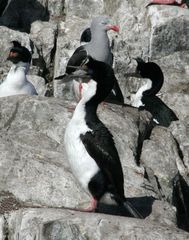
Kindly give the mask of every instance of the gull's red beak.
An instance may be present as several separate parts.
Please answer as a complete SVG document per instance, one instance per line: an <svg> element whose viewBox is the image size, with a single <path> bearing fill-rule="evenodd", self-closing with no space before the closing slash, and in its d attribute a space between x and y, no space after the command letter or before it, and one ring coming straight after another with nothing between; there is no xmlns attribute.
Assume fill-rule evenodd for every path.
<svg viewBox="0 0 189 240"><path fill-rule="evenodd" d="M108 30L112 30L116 32L120 32L118 31L120 30L118 25L108 25L107 28Z"/></svg>

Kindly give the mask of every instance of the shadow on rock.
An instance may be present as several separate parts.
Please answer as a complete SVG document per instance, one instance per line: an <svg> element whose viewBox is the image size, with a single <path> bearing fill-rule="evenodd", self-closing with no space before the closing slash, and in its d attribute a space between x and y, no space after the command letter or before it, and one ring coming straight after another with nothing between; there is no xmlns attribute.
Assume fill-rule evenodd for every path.
<svg viewBox="0 0 189 240"><path fill-rule="evenodd" d="M2 6L0 10L1 15L0 16L0 25L6 26L12 29L13 29L25 32L30 32L31 23L37 20L46 21L50 20L49 19L49 12L46 6L41 5L37 0L30 1L32 0L24 0L26 1L20 0L13 0L11 1L7 1L7 4Z"/></svg>
<svg viewBox="0 0 189 240"><path fill-rule="evenodd" d="M151 214L152 210L152 206L155 200L155 198L151 197L138 197L134 198L127 198L128 202L131 203L134 208L145 218ZM98 208L99 209L95 212L101 213L115 215L130 217L131 217L131 215L124 207L115 205L111 205L103 203L99 203Z"/></svg>
<svg viewBox="0 0 189 240"><path fill-rule="evenodd" d="M177 223L178 227L184 230L189 232L189 200L188 202L189 196L189 187L188 185L182 176L178 173L176 177L174 179L173 198L173 203L177 209Z"/></svg>

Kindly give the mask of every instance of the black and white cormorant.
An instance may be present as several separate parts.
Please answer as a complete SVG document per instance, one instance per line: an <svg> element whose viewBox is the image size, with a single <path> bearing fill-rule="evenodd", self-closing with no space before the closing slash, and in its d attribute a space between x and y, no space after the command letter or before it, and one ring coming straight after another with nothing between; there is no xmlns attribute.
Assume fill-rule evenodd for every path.
<svg viewBox="0 0 189 240"><path fill-rule="evenodd" d="M137 69L137 71L142 78L148 78L148 79L147 83L140 88L139 89L136 94L132 95L131 98L131 105L135 107L138 107L140 111L141 110L145 109L151 113L153 117L153 121L157 124L167 127L169 126L172 121L174 121L178 120L178 119L174 112L158 97L156 95L160 90L162 86L164 81L164 77L163 73L161 69L156 63L152 62L145 62L140 58L136 58L137 64L138 64Z"/></svg>
<svg viewBox="0 0 189 240"><path fill-rule="evenodd" d="M120 159L111 133L99 119L97 115L97 110L98 106L107 96L113 87L115 78L113 70L110 65L103 62L97 61L88 56L88 61L86 65L91 75L91 79L82 91L82 96L68 125L65 132L64 142L69 161L73 172L83 188L92 195L92 200L91 205L86 211L94 211L97 207L98 203L104 194L108 192L112 194L116 202L129 210L133 217L142 217L131 205L126 199L124 193L124 179Z"/></svg>
<svg viewBox="0 0 189 240"><path fill-rule="evenodd" d="M13 95L24 94L33 95L37 95L37 93L33 84L28 81L26 75L29 69L30 64L31 60L31 54L27 48L23 46L17 41L13 41L13 46L11 49L8 57L7 60L10 60L13 64L6 78L2 83L0 86L0 97L3 97Z"/></svg>

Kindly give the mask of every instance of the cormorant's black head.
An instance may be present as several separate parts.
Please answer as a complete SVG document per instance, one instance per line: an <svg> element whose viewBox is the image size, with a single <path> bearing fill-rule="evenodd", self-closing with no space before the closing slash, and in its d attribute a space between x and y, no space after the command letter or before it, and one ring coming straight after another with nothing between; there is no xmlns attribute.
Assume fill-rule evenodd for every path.
<svg viewBox="0 0 189 240"><path fill-rule="evenodd" d="M163 75L161 68L155 63L153 62L145 62L140 58L136 58L137 64L138 64L137 67L137 71L141 76L143 78L154 78L154 76L161 75Z"/></svg>
<svg viewBox="0 0 189 240"><path fill-rule="evenodd" d="M9 55L7 59L8 60L12 61L15 65L16 64L19 62L30 63L31 61L31 54L29 50L25 47L21 45L18 41L12 41L13 45L13 46L10 51Z"/></svg>
<svg viewBox="0 0 189 240"><path fill-rule="evenodd" d="M114 85L115 77L114 72L111 66L103 62L98 61L93 59L92 57L88 56L88 57L85 63L83 64L88 67L88 72L92 79L97 82L97 87L96 96L95 96L98 102L99 103L103 101L108 95L112 89Z"/></svg>
<svg viewBox="0 0 189 240"><path fill-rule="evenodd" d="M160 66L153 62L144 62L141 58L137 58L134 60L136 60L138 65L137 66L137 73L139 73L142 78L147 78L151 80L152 82L152 88L144 93L147 95L153 94L154 96L160 90L163 84L164 80L164 76L162 71L160 67Z"/></svg>
<svg viewBox="0 0 189 240"><path fill-rule="evenodd" d="M90 42L91 40L91 32L90 28L86 28L88 29L85 29L82 33L80 40L80 43L85 42Z"/></svg>

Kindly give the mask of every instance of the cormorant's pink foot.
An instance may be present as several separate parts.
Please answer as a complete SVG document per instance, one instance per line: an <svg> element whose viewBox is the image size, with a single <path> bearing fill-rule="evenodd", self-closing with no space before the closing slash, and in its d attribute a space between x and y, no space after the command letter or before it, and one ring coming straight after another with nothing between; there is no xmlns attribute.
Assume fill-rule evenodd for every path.
<svg viewBox="0 0 189 240"><path fill-rule="evenodd" d="M96 210L98 201L94 198L93 198L90 204L87 208L83 209L84 212L94 212Z"/></svg>
<svg viewBox="0 0 189 240"><path fill-rule="evenodd" d="M70 112L74 112L76 107L74 104L73 106L71 106L67 107L69 113Z"/></svg>
<svg viewBox="0 0 189 240"><path fill-rule="evenodd" d="M98 201L96 199L92 198L92 200L90 204L87 208L81 209L83 208L70 208L68 207L69 208L65 208L73 211L86 212L94 212L96 210Z"/></svg>
<svg viewBox="0 0 189 240"><path fill-rule="evenodd" d="M183 8L187 8L187 6L184 2L184 4L181 4L182 9Z"/></svg>

